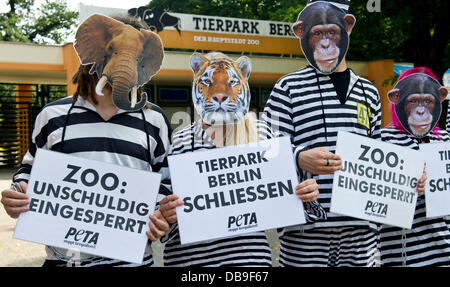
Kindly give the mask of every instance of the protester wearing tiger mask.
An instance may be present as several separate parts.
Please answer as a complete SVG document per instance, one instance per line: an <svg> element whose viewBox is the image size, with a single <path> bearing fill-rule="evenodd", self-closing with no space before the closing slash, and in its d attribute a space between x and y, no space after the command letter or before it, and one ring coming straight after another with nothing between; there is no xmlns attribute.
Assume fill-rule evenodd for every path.
<svg viewBox="0 0 450 287"><path fill-rule="evenodd" d="M264 123L255 119L248 113L251 98L248 82L251 70L250 60L246 57L242 57L235 61L221 53L213 52L205 55L195 54L191 57L190 65L194 73L192 95L194 106L201 119L175 133L172 138L172 155L198 151L220 147L244 144L274 137L270 128ZM264 231L256 232L223 239L212 240L180 246L180 241L177 224L176 207L184 204L175 193L161 201L161 212L165 218L172 226L162 241L165 242L164 266L272 266L271 251ZM299 198L304 202L306 218L310 221L324 218L325 213L321 207L316 201L318 196L318 186L314 180L308 180L296 186L296 192Z"/></svg>

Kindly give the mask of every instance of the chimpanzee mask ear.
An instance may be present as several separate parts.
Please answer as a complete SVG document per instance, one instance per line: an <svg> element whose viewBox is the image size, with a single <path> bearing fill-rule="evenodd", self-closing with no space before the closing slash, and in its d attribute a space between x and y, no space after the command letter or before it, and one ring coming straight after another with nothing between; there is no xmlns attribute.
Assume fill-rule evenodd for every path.
<svg viewBox="0 0 450 287"><path fill-rule="evenodd" d="M388 92L387 96L388 96L389 101L395 105L398 103L398 102L400 91L399 89L392 89L392 90Z"/></svg>
<svg viewBox="0 0 450 287"><path fill-rule="evenodd" d="M346 55L349 45L349 35L355 23L355 17L345 12L341 9L327 2L319 1L307 5L300 13L296 22L293 26L293 30L296 36L300 38L301 47L304 55L310 64L319 72L323 74L331 74L336 70Z"/></svg>
<svg viewBox="0 0 450 287"><path fill-rule="evenodd" d="M443 87L440 87L438 91L439 91L440 100L441 104L446 98L448 94L448 92L447 88Z"/></svg>
<svg viewBox="0 0 450 287"><path fill-rule="evenodd" d="M297 37L301 39L303 34L303 21L299 21L293 24L292 29L294 33Z"/></svg>
<svg viewBox="0 0 450 287"><path fill-rule="evenodd" d="M355 16L350 14L346 14L344 17L345 27L348 34L349 35L351 34L352 30L355 25L356 20Z"/></svg>
<svg viewBox="0 0 450 287"><path fill-rule="evenodd" d="M441 85L434 79L423 73L414 73L398 81L395 87L388 94L389 100L395 104L395 113L399 121L404 129L417 138L426 137L435 126L439 120L442 111L441 104Z"/></svg>

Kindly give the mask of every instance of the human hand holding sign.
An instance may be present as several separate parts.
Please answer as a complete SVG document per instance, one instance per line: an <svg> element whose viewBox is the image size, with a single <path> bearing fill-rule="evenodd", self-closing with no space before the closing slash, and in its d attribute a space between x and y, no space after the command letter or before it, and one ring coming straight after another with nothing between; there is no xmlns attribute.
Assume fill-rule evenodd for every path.
<svg viewBox="0 0 450 287"><path fill-rule="evenodd" d="M18 217L20 214L29 210L29 204L30 202L28 197L25 193L27 189L27 183L22 181L18 183L20 187L24 193L19 192L12 187L8 189L3 190L1 194L2 194L1 202L3 205L8 215L12 217Z"/></svg>
<svg viewBox="0 0 450 287"><path fill-rule="evenodd" d="M342 169L342 161L340 156L328 151L327 149L320 147L300 152L298 156L298 164L301 169L315 175L324 174L331 174Z"/></svg>
<svg viewBox="0 0 450 287"><path fill-rule="evenodd" d="M163 199L160 202L160 210L162 214L167 221L168 223L173 224L177 222L176 209L176 207L184 205L184 201L178 200L179 198L176 194L172 194L172 195L167 196Z"/></svg>
<svg viewBox="0 0 450 287"><path fill-rule="evenodd" d="M422 175L422 176L419 180L417 186L417 192L419 195L420 196L424 194L425 192L425 185L427 178L427 174L426 176L425 168Z"/></svg>
<svg viewBox="0 0 450 287"><path fill-rule="evenodd" d="M167 222L161 213L160 210L156 210L153 214L149 216L150 219L149 224L150 230L146 232L147 237L153 242L157 240L161 237L164 236L169 229L169 226Z"/></svg>
<svg viewBox="0 0 450 287"><path fill-rule="evenodd" d="M304 202L310 202L315 201L318 199L319 191L319 186L316 181L315 179L309 179L304 181L296 186L296 193L299 199L303 201Z"/></svg>

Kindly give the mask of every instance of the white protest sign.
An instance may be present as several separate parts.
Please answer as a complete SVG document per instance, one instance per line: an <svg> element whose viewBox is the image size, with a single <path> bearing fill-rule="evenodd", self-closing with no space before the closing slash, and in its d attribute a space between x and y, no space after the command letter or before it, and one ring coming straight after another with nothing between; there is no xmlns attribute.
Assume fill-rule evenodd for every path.
<svg viewBox="0 0 450 287"><path fill-rule="evenodd" d="M450 142L445 143L432 144L424 144L420 145L420 150L424 153L426 160L426 169L427 179L425 192L426 208L426 213L427 217L433 217L450 215Z"/></svg>
<svg viewBox="0 0 450 287"><path fill-rule="evenodd" d="M35 158L28 185L27 194L30 199L30 211L21 214L15 229L14 238L20 239L95 255L136 263L142 263L146 245L148 239L145 233L148 229L149 214L153 212L161 179L160 174L138 170L76 157L60 153L38 149Z"/></svg>
<svg viewBox="0 0 450 287"><path fill-rule="evenodd" d="M177 212L181 243L183 244L225 237L235 236L240 234L305 223L303 205L294 192L298 181L290 140L285 137L250 144L188 153L168 157L173 190L184 202L184 206L178 207Z"/></svg>
<svg viewBox="0 0 450 287"><path fill-rule="evenodd" d="M334 175L331 205L331 211L337 213L357 218L410 229L413 221L417 198L417 183L423 173L424 165L424 157L421 152L346 132L338 131L336 154L341 156L343 169Z"/></svg>

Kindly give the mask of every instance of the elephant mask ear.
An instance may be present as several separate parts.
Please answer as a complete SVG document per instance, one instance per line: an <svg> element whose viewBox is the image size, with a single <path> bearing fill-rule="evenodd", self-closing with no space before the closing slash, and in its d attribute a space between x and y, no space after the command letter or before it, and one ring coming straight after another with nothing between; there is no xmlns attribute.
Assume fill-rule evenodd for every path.
<svg viewBox="0 0 450 287"><path fill-rule="evenodd" d="M137 68L138 76L138 85L141 86L145 84L160 70L164 56L164 51L162 42L160 38L157 34L147 30L141 30L140 32L144 35L145 41L143 46L143 50L141 55L141 59L138 64Z"/></svg>
<svg viewBox="0 0 450 287"><path fill-rule="evenodd" d="M85 20L79 27L76 33L74 47L82 65L86 65L94 63L90 71L90 74L97 73L98 78L102 77L103 69L106 64L105 53L105 48L107 44L113 37L113 31L122 26L122 23L109 17L97 14L94 14Z"/></svg>

